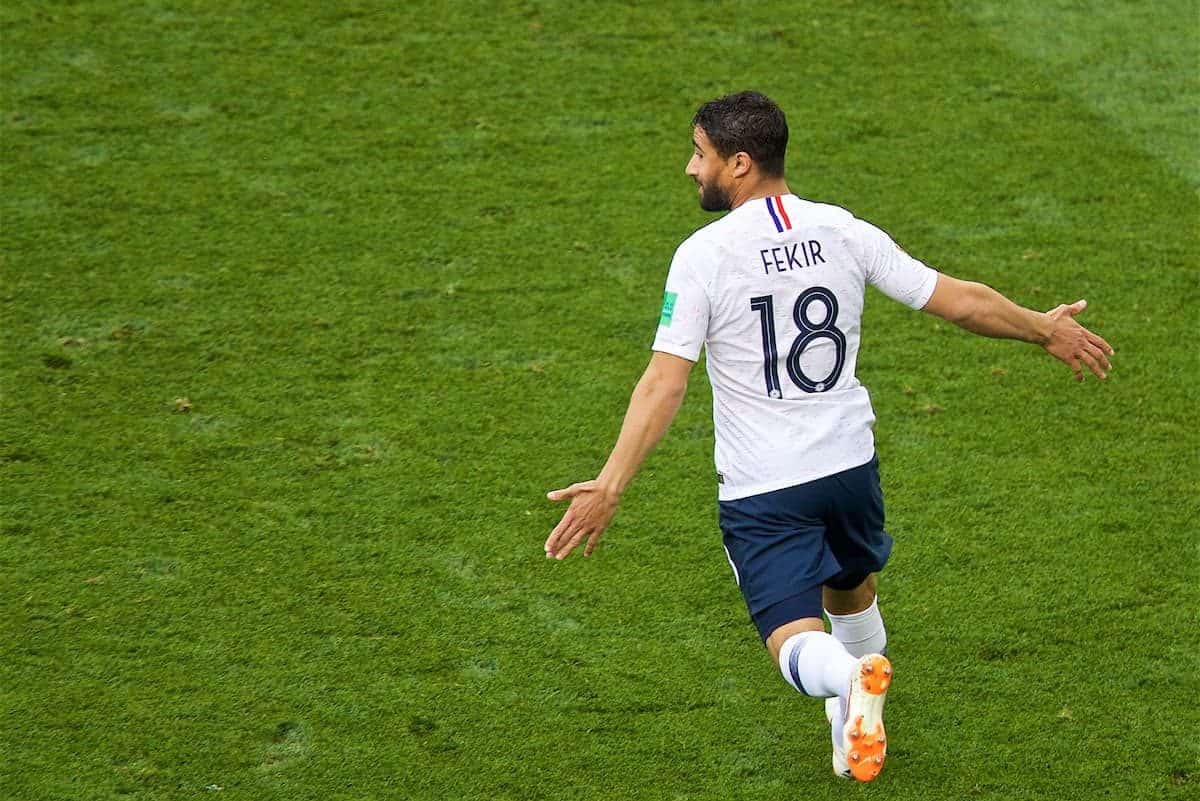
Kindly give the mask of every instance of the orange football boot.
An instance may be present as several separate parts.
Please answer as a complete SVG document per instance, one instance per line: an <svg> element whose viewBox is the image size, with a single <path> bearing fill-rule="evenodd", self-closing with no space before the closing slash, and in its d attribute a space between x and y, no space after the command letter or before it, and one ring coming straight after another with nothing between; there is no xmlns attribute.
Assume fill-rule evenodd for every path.
<svg viewBox="0 0 1200 801"><path fill-rule="evenodd" d="M878 654L870 654L861 658L851 681L850 692L845 704L846 713L840 743L834 742L833 771L839 775L865 782L875 780L882 768L886 754L886 740L882 717L884 701L892 680L892 668L888 658Z"/></svg>

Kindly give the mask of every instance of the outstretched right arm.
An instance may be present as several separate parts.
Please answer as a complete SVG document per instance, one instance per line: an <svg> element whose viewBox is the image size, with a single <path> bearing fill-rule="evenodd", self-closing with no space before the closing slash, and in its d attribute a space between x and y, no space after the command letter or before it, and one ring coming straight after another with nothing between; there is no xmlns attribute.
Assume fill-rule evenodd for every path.
<svg viewBox="0 0 1200 801"><path fill-rule="evenodd" d="M1087 366L1099 379L1105 379L1111 367L1108 357L1114 353L1113 348L1102 338L1077 323L1073 318L1087 307L1086 301L1080 300L1068 305L1061 305L1047 312L1038 312L1017 305L995 290L980 283L959 280L939 273L933 294L921 310L942 318L976 334L998 338L1014 339L1038 344L1053 356L1071 367L1077 381L1083 381L1083 365Z"/></svg>
<svg viewBox="0 0 1200 801"><path fill-rule="evenodd" d="M634 390L618 439L598 478L547 493L551 501L571 500L570 506L545 542L545 552L548 558L564 559L580 544L586 542L584 556L590 555L614 515L622 493L649 454L665 434L681 405L693 361L668 353L656 351Z"/></svg>

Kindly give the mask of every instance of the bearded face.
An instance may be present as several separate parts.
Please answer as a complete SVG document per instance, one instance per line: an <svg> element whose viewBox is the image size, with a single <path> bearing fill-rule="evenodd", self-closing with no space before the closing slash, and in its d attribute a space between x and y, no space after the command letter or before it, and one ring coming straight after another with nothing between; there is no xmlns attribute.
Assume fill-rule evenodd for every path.
<svg viewBox="0 0 1200 801"><path fill-rule="evenodd" d="M697 179L699 190L699 203L702 209L709 212L719 212L731 210L731 203L729 193L717 181L707 184Z"/></svg>
<svg viewBox="0 0 1200 801"><path fill-rule="evenodd" d="M726 184L728 162L718 153L701 126L696 126L693 133L694 152L686 167L686 172L696 183L698 188L699 204L703 210L713 212L728 211L731 207L731 196Z"/></svg>

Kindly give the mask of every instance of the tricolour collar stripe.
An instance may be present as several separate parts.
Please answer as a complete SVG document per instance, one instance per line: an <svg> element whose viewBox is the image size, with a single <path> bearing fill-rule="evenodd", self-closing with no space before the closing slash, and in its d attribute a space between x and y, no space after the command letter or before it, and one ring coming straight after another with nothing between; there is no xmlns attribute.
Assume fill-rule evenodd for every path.
<svg viewBox="0 0 1200 801"><path fill-rule="evenodd" d="M768 211L775 226L778 232L782 233L785 230L772 204L772 198L770 197L765 198Z"/></svg>
<svg viewBox="0 0 1200 801"><path fill-rule="evenodd" d="M781 196L775 196L775 203L778 209L779 214L787 230L791 230L792 225L784 207Z"/></svg>

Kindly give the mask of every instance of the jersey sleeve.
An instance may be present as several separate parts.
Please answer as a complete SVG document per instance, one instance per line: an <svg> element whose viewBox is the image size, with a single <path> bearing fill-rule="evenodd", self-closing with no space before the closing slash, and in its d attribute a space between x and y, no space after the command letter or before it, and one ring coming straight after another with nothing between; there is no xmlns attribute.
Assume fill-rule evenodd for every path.
<svg viewBox="0 0 1200 801"><path fill-rule="evenodd" d="M651 350L672 354L693 362L697 361L707 335L711 310L709 293L710 285L707 266L701 251L690 240L684 242L676 251L669 269L658 328Z"/></svg>
<svg viewBox="0 0 1200 801"><path fill-rule="evenodd" d="M938 273L900 248L887 233L865 221L855 219L855 237L862 251L868 282L889 297L914 309L920 309L926 305L934 291Z"/></svg>

